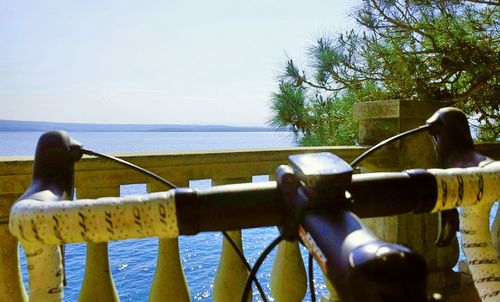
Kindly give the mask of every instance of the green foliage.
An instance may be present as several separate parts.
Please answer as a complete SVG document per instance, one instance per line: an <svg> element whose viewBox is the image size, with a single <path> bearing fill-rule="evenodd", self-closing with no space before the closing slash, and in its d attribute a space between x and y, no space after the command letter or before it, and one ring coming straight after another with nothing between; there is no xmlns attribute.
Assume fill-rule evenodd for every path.
<svg viewBox="0 0 500 302"><path fill-rule="evenodd" d="M482 140L499 140L500 128L500 87L498 82L500 66L499 26L500 6L497 2L479 1L411 0L365 0L363 5L353 14L360 27L335 37L321 37L309 50L309 65L300 70L292 60L288 59L277 93L273 94L274 125L294 127L301 144L324 144L355 143L355 126L352 121L350 106L355 102L388 99L425 100L445 102L451 106L457 106L467 113ZM278 101L286 93L300 97L301 101L294 104L301 121L300 126L280 119L279 111L287 106L284 102L277 106Z"/></svg>
<svg viewBox="0 0 500 302"><path fill-rule="evenodd" d="M277 128L290 128L294 133L299 144L303 146L324 145L341 145L352 144L355 140L357 136L357 124L352 118L352 107L355 97L345 97L335 101L325 97L321 94L317 93L313 95L308 94L309 91L303 87L295 84L282 81L279 85L279 92L273 93L271 107L275 114L270 124Z"/></svg>
<svg viewBox="0 0 500 302"><path fill-rule="evenodd" d="M309 116L306 107L306 100L303 87L298 87L286 82L281 82L279 85L279 92L272 94L272 111L276 113L271 121L270 120L271 125L277 128L284 128L291 127L293 132L297 135L301 132L306 133L310 131L309 126Z"/></svg>

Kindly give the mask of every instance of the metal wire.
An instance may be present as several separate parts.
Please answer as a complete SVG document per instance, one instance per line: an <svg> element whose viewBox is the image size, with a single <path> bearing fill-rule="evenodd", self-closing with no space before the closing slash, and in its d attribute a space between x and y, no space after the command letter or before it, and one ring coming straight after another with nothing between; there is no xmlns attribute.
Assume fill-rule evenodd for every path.
<svg viewBox="0 0 500 302"><path fill-rule="evenodd" d="M250 264L247 262L242 252L236 244L228 234L224 230L223 234L226 239L230 244L236 252L242 261L245 265L248 271L250 272L251 270ZM263 301L267 302L267 299L265 294L261 286L261 285L256 276L255 275L252 281L256 283L255 284L260 294Z"/></svg>
<svg viewBox="0 0 500 302"><path fill-rule="evenodd" d="M350 164L353 168L369 155L383 146L389 143L400 139L404 137L424 131L428 129L430 125L423 125L416 128L412 129L394 136L387 139L373 146L359 156L350 163Z"/></svg>
<svg viewBox="0 0 500 302"><path fill-rule="evenodd" d="M283 239L280 234L271 243L270 243L256 261L250 272L250 273L246 280L242 295L242 302L247 302L251 287L251 282L255 277L258 270L267 256Z"/></svg>
<svg viewBox="0 0 500 302"><path fill-rule="evenodd" d="M170 187L171 188L176 188L176 186L172 183L156 174L150 171L131 163L116 157L109 155L99 153L91 150L83 149L82 148L83 153L89 155L91 155L112 160L116 162L129 168L133 169L158 181Z"/></svg>
<svg viewBox="0 0 500 302"><path fill-rule="evenodd" d="M313 253L309 252L308 257L308 270L309 286L311 301L312 302L316 302L316 296L315 292L313 274L314 276L313 259L312 254Z"/></svg>

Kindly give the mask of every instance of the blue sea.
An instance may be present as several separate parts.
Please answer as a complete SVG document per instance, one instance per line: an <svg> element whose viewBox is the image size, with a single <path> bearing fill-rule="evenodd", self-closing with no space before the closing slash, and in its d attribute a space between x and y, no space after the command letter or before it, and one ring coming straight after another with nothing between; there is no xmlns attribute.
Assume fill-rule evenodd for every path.
<svg viewBox="0 0 500 302"><path fill-rule="evenodd" d="M177 151L212 150L288 147L295 146L290 133L274 132L235 132L219 133L205 132L201 133L193 132L76 132L70 134L88 149L103 153L166 152ZM158 238L118 241L109 243L110 269L121 301L147 301L157 259ZM181 260L193 301L212 301L212 288L222 246L222 233L205 233L192 236L183 236L179 238ZM68 244L66 248L67 283L64 301L76 301L81 287L85 266L85 244ZM0 156L33 155L40 132L0 132ZM245 255L250 264L253 264L262 251L279 233L275 228L243 230L243 245ZM267 259L259 271L258 278L270 297L269 280L274 255L274 251ZM144 184L121 186L121 195L142 194L147 192ZM326 294L328 290L324 286L320 269L315 267L316 295ZM21 260L23 279L27 288L27 275L24 256L21 251ZM192 181L190 187L210 187L210 181ZM256 176L253 181L265 181L269 179L265 176ZM254 301L261 301L257 292L254 288ZM302 248L303 255L307 256L307 251ZM307 294L304 301L311 301Z"/></svg>
<svg viewBox="0 0 500 302"><path fill-rule="evenodd" d="M88 149L103 153L163 152L180 151L289 147L294 146L293 138L290 133L270 132L229 132L225 133L167 132L76 132L71 135ZM110 269L121 301L147 301L157 259L158 238L118 241L109 243ZM221 250L223 236L219 233L206 233L193 236L183 236L179 238L181 260L193 301L212 301L212 288ZM85 244L68 244L66 248L67 283L64 301L77 301L85 267ZM0 132L0 156L33 155L37 141L41 133L33 132ZM278 234L275 228L243 230L243 240L244 252L250 264L253 264L262 251ZM257 277L270 297L269 280L274 255L273 251L264 263ZM146 194L146 185L138 184L121 186L121 195ZM320 270L315 264L316 295L328 294ZM21 263L24 283L27 288L27 274L24 256L21 251ZM209 180L191 182L190 187L206 187L211 185ZM267 176L256 176L253 181L267 181ZM253 289L254 301L260 301L257 291ZM302 247L305 262L307 251ZM310 301L309 292L303 301ZM496 212L496 204L492 212L492 217ZM464 258L463 253L460 258Z"/></svg>

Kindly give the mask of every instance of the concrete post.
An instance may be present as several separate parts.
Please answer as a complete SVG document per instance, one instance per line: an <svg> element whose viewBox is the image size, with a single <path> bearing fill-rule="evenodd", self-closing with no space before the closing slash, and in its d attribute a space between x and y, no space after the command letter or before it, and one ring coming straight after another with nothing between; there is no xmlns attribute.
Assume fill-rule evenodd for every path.
<svg viewBox="0 0 500 302"><path fill-rule="evenodd" d="M19 257L19 245L17 239L11 235L8 226L9 215L12 204L18 199L21 194L10 193L8 194L0 194L0 278L0 301L4 301L3 298L9 297L9 301L19 301L26 302L28 299L21 277Z"/></svg>
<svg viewBox="0 0 500 302"><path fill-rule="evenodd" d="M159 244L157 265L149 297L149 301L153 302L160 301L166 301L187 302L191 301L189 290L181 264L178 243L178 239L159 239Z"/></svg>
<svg viewBox="0 0 500 302"><path fill-rule="evenodd" d="M149 301L153 302L160 301L166 301L187 302L191 301L189 289L182 267L179 249L178 239L169 239L159 238L158 257L155 273L151 287L149 298ZM165 190L165 187L157 183L150 183L148 186L148 192L155 192ZM177 182L178 185L187 185L187 181L183 182Z"/></svg>
<svg viewBox="0 0 500 302"><path fill-rule="evenodd" d="M26 302L28 300L21 277L19 260L18 247L19 245L17 239L10 234L7 223L0 223L0 240L1 244L0 251L0 301L15 301Z"/></svg>
<svg viewBox="0 0 500 302"><path fill-rule="evenodd" d="M297 240L294 242L282 241L279 245L274 259L271 276L270 285L273 298L275 298L277 302L285 302L302 301L307 291L307 279L303 261Z"/></svg>
<svg viewBox="0 0 500 302"><path fill-rule="evenodd" d="M437 229L438 223L436 214L424 214L414 215L408 214L399 216L370 219L366 219L366 224L383 240L407 245L424 256L427 260L430 272L429 279L429 289L442 292L446 288L457 285L459 281L459 275L453 272L452 267L458 262L458 243L455 239L449 247L437 248L434 243L437 236ZM359 137L361 145L373 145L391 136L424 124L426 120L438 109L447 105L437 102L417 102L394 100L361 103L355 104L354 115L359 121ZM424 132L386 147L387 157L373 161L367 160L362 166L362 172L389 171L397 171L410 168L431 168L437 165L435 154L430 136Z"/></svg>
<svg viewBox="0 0 500 302"><path fill-rule="evenodd" d="M89 243L87 245L87 251L85 273L78 301L81 302L88 302L103 301L118 302L119 300L118 296L109 265L108 250L108 242L98 243ZM95 198L105 196L119 196L120 192L118 187L114 187L110 188L77 188L77 195L79 199L90 198Z"/></svg>
<svg viewBox="0 0 500 302"><path fill-rule="evenodd" d="M213 301L220 302L240 301L242 296L242 292L249 273L246 267L227 240L223 239L222 251L213 286ZM234 179L212 180L212 185L217 185L252 182L250 178L238 178ZM229 236L236 244L241 251L243 250L241 230L227 232ZM251 300L251 294L249 300Z"/></svg>

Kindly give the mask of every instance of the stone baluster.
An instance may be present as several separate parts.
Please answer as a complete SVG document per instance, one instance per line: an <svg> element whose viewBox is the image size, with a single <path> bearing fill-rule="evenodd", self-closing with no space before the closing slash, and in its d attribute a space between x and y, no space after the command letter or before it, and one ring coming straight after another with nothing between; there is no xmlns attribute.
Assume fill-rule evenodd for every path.
<svg viewBox="0 0 500 302"><path fill-rule="evenodd" d="M240 301L244 285L248 275L248 270L230 244L224 237L223 242L221 255L214 282L213 289L213 297L214 301L219 302ZM238 248L242 251L242 239L241 230L235 231L228 231L227 234L235 243ZM248 301L252 301L250 297Z"/></svg>
<svg viewBox="0 0 500 302"><path fill-rule="evenodd" d="M213 289L213 300L216 302L223 302L240 301L241 299L243 288L248 275L248 270L228 241L224 237L223 242L221 255L214 282ZM236 179L212 180L212 186L227 184L251 182L251 178L234 178ZM229 236L236 244L241 251L243 252L241 230L227 232ZM249 298L249 302L251 299L251 294Z"/></svg>
<svg viewBox="0 0 500 302"><path fill-rule="evenodd" d="M182 267L179 250L178 239L165 239L159 238L158 257L154 278L152 283L149 297L149 301L156 302L165 301L186 302L191 301L189 289L185 277ZM148 192L166 191L168 189L164 186L155 182L148 184ZM181 186L187 186L187 181L181 182L175 180L174 184Z"/></svg>
<svg viewBox="0 0 500 302"><path fill-rule="evenodd" d="M302 256L300 252L298 241L291 242L283 241L279 245L275 257L272 269L270 284L272 295L276 300L278 302L285 302L302 301L307 291L307 279Z"/></svg>
<svg viewBox="0 0 500 302"><path fill-rule="evenodd" d="M0 297L8 297L12 301L20 301L24 302L28 300L21 277L18 247L18 241L10 233L8 226L8 221L10 206L19 196L16 194L8 194L0 196L0 240L1 244L0 249ZM6 205L3 209L2 205Z"/></svg>
<svg viewBox="0 0 500 302"><path fill-rule="evenodd" d="M88 243L87 245L87 251L85 272L83 282L78 301L83 302L110 301L108 302L119 301L118 295L114 283L109 265L108 250L108 242L98 243ZM106 196L120 196L120 188L118 187L105 188L104 186L99 188L77 188L77 195L78 199L91 198L96 198Z"/></svg>

